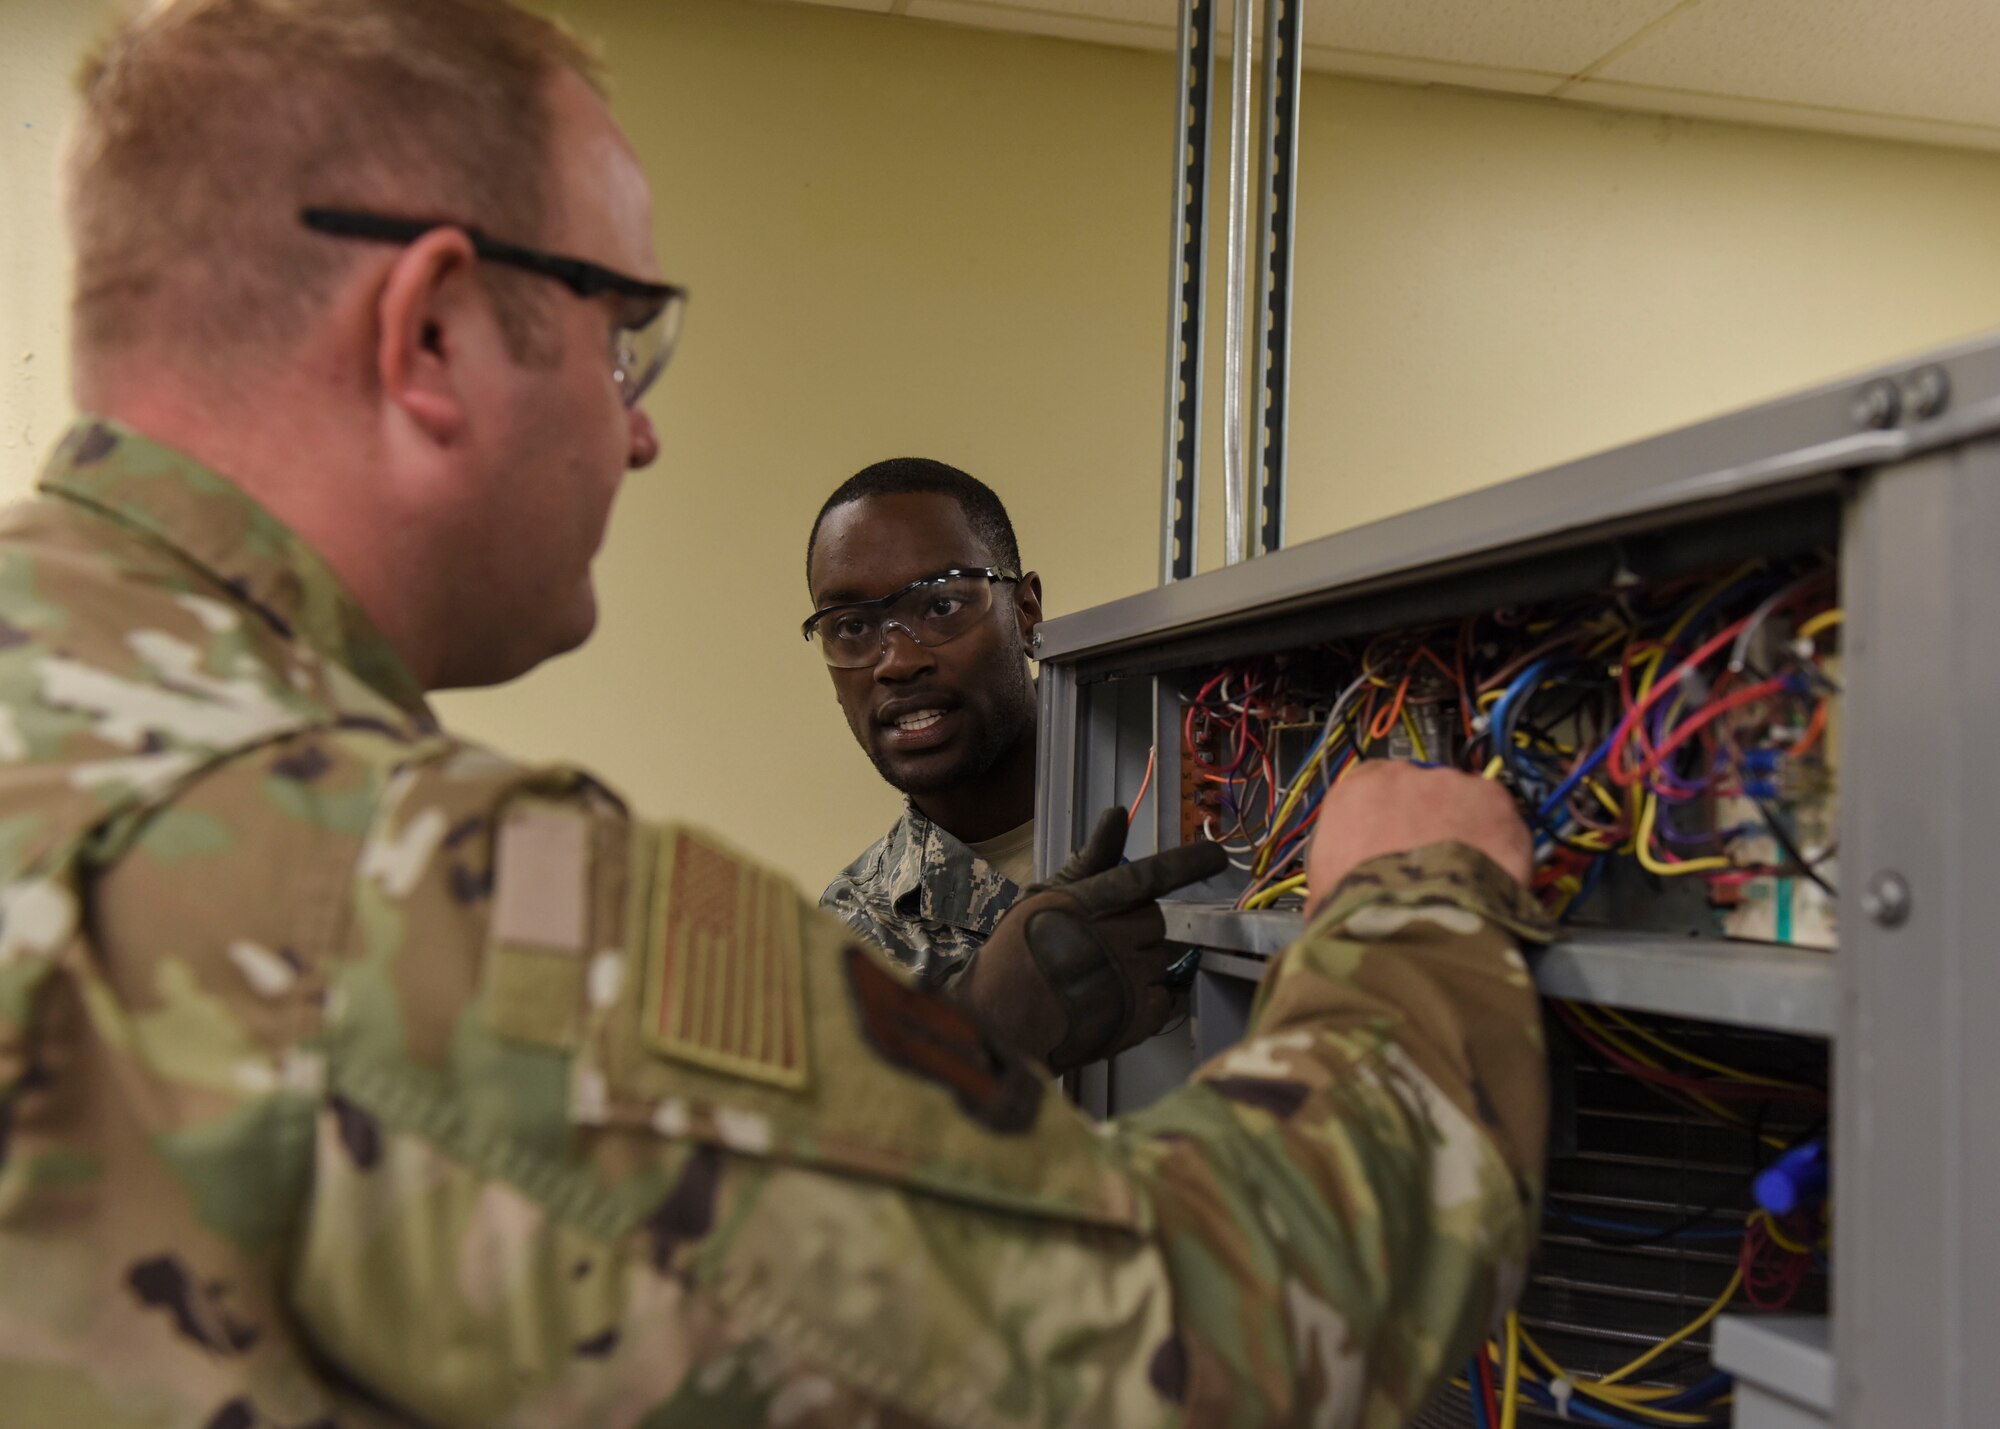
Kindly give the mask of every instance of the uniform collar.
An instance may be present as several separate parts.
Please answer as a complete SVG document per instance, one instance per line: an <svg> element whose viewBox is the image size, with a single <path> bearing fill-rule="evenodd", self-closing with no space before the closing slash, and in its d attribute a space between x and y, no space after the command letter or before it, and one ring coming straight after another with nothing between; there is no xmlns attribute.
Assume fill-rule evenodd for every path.
<svg viewBox="0 0 2000 1429"><path fill-rule="evenodd" d="M377 692L427 725L435 725L421 684L325 563L303 540L236 485L187 456L107 419L85 417L72 427L44 467L38 485L43 493L84 507L168 547L289 640L296 639L352 672Z"/></svg>
<svg viewBox="0 0 2000 1429"><path fill-rule="evenodd" d="M898 833L905 844L902 856L888 859L891 872L890 900L899 915L989 935L1004 910L993 898L979 896L980 888L1008 880L967 845L907 804ZM943 870L944 877L925 876L933 868Z"/></svg>

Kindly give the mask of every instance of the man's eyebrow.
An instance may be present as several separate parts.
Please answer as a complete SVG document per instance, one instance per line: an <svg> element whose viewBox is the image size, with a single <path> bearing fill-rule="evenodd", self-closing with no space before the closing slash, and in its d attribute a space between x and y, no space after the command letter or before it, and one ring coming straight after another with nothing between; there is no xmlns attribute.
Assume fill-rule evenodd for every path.
<svg viewBox="0 0 2000 1429"><path fill-rule="evenodd" d="M823 609L844 604L865 604L897 594L922 581L939 579L952 571L979 571L989 568L986 562L956 562L915 577L879 595L870 596L845 588L838 588L815 595L815 609Z"/></svg>

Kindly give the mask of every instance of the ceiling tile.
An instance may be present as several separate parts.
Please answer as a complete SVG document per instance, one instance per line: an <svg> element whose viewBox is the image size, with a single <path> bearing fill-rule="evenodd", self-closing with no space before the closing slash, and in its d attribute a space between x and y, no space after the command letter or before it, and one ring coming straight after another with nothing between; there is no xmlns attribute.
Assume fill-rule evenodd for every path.
<svg viewBox="0 0 2000 1429"><path fill-rule="evenodd" d="M1576 74L1674 8L1675 0L1508 0L1504 3L1480 3L1476 0L1304 0L1308 44L1341 49L1472 64L1500 69Z"/></svg>
<svg viewBox="0 0 2000 1429"><path fill-rule="evenodd" d="M1994 78L1995 55L2000 55L2000 5L1991 0L1708 0L1685 10L1604 67L1594 78L1711 95L1747 96L1826 108L2000 127L2000 85Z"/></svg>
<svg viewBox="0 0 2000 1429"><path fill-rule="evenodd" d="M1488 66L1363 52L1308 44L1303 53L1303 65L1312 71L1417 84L1439 84L1505 93L1547 95L1571 79L1568 74L1496 68Z"/></svg>
<svg viewBox="0 0 2000 1429"><path fill-rule="evenodd" d="M1697 93L1592 79L1565 88L1563 99L1613 108L1866 136L1896 141L2000 150L2000 125L1974 125L1935 120L1813 107L1748 98Z"/></svg>

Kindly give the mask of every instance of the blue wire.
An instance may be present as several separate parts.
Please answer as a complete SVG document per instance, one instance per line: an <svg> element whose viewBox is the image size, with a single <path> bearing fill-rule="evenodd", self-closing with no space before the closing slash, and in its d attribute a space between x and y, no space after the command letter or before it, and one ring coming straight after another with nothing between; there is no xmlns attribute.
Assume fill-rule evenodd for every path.
<svg viewBox="0 0 2000 1429"><path fill-rule="evenodd" d="M1475 1429L1497 1429L1491 1423L1487 1415L1478 1374L1478 1359L1476 1356L1467 1362L1468 1389Z"/></svg>
<svg viewBox="0 0 2000 1429"><path fill-rule="evenodd" d="M1723 1370L1714 1370L1706 1378L1671 1398L1657 1401L1650 1407L1676 1412L1693 1412L1709 1406L1712 1401L1732 1391L1735 1383L1734 1376Z"/></svg>
<svg viewBox="0 0 2000 1429"><path fill-rule="evenodd" d="M1580 885L1578 892L1567 907L1573 909L1579 907L1587 900L1602 878L1610 862L1610 855L1606 853L1595 858L1591 863Z"/></svg>
<svg viewBox="0 0 2000 1429"><path fill-rule="evenodd" d="M1509 684L1491 713L1488 727L1493 735L1495 752L1510 769L1516 761L1512 722L1516 703L1529 691L1539 685L1544 674L1558 659L1554 656L1546 656L1533 662Z"/></svg>
<svg viewBox="0 0 2000 1429"><path fill-rule="evenodd" d="M1608 738L1592 754L1587 761L1576 769L1571 774L1539 808L1539 817L1546 819L1559 809L1581 781L1589 776L1604 760L1610 751L1611 745Z"/></svg>
<svg viewBox="0 0 2000 1429"><path fill-rule="evenodd" d="M1658 1424L1650 1424L1618 1414L1580 1395L1573 1395L1567 1402L1567 1413L1570 1418L1580 1422L1603 1426L1607 1429L1662 1429ZM1543 1408L1555 1410L1557 1401L1543 1386L1523 1381L1522 1390L1531 1400ZM1718 1426L1723 1421L1710 1421Z"/></svg>
<svg viewBox="0 0 2000 1429"><path fill-rule="evenodd" d="M1609 1221L1597 1215L1577 1215L1572 1211L1555 1211L1555 1219L1589 1227L1594 1231L1609 1231L1614 1235L1658 1235L1665 1229L1664 1225L1637 1225L1631 1221ZM1691 1227L1685 1231L1678 1231L1668 1238L1674 1241L1738 1241L1745 1238L1741 1228L1731 1229L1725 1226L1698 1232Z"/></svg>

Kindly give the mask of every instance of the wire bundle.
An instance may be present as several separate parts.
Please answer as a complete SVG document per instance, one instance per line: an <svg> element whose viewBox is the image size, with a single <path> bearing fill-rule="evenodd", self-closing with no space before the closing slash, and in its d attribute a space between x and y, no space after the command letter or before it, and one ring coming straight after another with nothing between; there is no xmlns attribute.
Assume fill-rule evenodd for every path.
<svg viewBox="0 0 2000 1429"><path fill-rule="evenodd" d="M1479 1429L1512 1429L1524 1404L1570 1420L1627 1429L1631 1426L1721 1426L1727 1424L1733 1380L1713 1369L1692 1385L1633 1383L1635 1377L1704 1329L1739 1296L1758 1311L1789 1306L1814 1268L1823 1268L1826 1227L1824 1205L1778 1220L1762 1210L1751 1211L1740 1227L1719 1227L1713 1206L1667 1226L1648 1226L1578 1213L1553 1194L1545 1205L1553 1225L1569 1227L1604 1245L1627 1247L1675 1242L1737 1242L1736 1264L1721 1291L1694 1318L1608 1374L1589 1376L1564 1367L1535 1339L1516 1313L1509 1315L1500 1338L1479 1348L1463 1379ZM1762 1111L1785 1104L1824 1113L1825 1089L1792 1079L1750 1071L1710 1058L1613 1009L1555 1003L1557 1015L1609 1067L1633 1077L1657 1095L1749 1130L1754 1144L1783 1150L1787 1142L1763 1130ZM1745 1105L1755 1105L1756 1115L1744 1116Z"/></svg>
<svg viewBox="0 0 2000 1429"><path fill-rule="evenodd" d="M1832 891L1822 871L1833 850L1806 848L1778 806L1824 779L1822 757L1836 683L1821 645L1841 620L1828 567L1756 563L1710 581L1684 583L1643 598L1618 594L1528 610L1500 611L1421 631L1220 668L1186 697L1183 732L1206 836L1223 844L1250 882L1241 906L1261 907L1302 888L1303 854L1324 793L1361 758L1394 757L1479 771L1511 787L1537 835L1536 890L1552 911L1563 914L1587 896L1612 856L1630 856L1657 878L1699 876L1722 898L1756 879L1798 876ZM1275 738L1281 727L1309 725L1318 733L1295 768L1286 768ZM1756 814L1724 825L1717 815L1725 800ZM1782 861L1754 857L1759 846L1782 851Z"/></svg>

